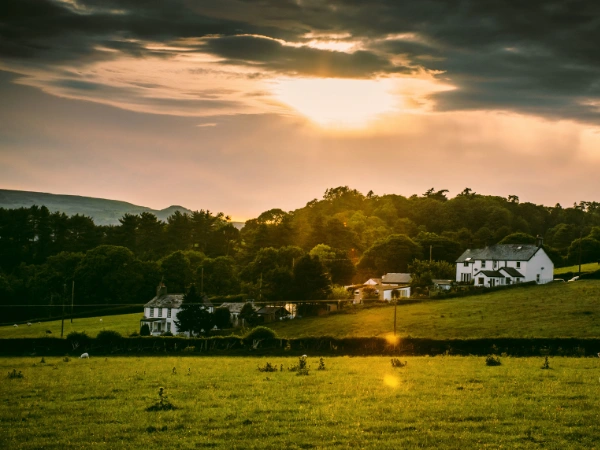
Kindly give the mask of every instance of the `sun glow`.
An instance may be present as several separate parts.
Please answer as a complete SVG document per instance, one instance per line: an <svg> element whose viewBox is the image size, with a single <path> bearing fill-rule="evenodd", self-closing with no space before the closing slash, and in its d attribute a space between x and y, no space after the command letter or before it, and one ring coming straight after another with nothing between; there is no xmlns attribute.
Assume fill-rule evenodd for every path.
<svg viewBox="0 0 600 450"><path fill-rule="evenodd" d="M366 127L379 116L401 109L401 98L393 93L395 83L390 79L368 80L318 78L308 79L285 79L279 80L275 96L281 101L316 123L324 127L339 128L361 128Z"/></svg>

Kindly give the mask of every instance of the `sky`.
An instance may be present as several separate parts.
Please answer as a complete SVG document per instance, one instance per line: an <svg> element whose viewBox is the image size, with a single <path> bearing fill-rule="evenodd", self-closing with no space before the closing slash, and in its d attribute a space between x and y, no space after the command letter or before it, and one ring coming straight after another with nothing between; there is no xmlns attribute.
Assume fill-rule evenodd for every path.
<svg viewBox="0 0 600 450"><path fill-rule="evenodd" d="M291 211L322 195L327 188L347 185L364 193L419 195L431 188L448 190L451 198L467 187L485 195L516 195L522 200L551 206L600 199L600 3L591 1L530 1L426 0L403 2L392 0L210 0L3 0L0 6L0 188L111 198L159 209L175 204L195 210L221 211L237 220L247 220L275 207Z"/></svg>

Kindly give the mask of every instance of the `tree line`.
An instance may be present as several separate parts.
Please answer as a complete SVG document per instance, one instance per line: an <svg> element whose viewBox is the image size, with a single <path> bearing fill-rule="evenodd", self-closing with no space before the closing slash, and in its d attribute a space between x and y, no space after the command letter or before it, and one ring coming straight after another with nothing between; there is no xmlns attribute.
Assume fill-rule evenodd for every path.
<svg viewBox="0 0 600 450"><path fill-rule="evenodd" d="M464 250L499 243L535 243L537 235L544 238L544 248L557 266L600 260L600 203L583 201L570 207L538 205L520 201L516 195L505 197L480 195L467 188L451 199L447 190L431 189L421 195L412 196L363 194L346 186L326 190L322 199L315 199L295 211L271 209L248 221L241 230L236 229L225 214L202 210L186 214L177 211L164 222L149 213L123 215L117 226L98 226L87 216L51 212L44 206L0 210L0 300L7 321L53 314L70 295L71 283L75 282L76 305L142 304L151 299L161 278L172 292L184 292L192 283L209 296L233 296L237 299L274 300L340 298L348 293L340 286L363 282L369 277L378 277L387 272L405 272L419 266L415 261L434 261L452 263ZM30 308L12 307L8 305L26 305Z"/></svg>

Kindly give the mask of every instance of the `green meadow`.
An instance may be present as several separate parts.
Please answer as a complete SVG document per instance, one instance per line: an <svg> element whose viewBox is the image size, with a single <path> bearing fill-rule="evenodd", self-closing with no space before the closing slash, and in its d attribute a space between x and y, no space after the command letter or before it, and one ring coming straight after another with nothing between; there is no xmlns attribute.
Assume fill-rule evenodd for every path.
<svg viewBox="0 0 600 450"><path fill-rule="evenodd" d="M569 266L555 269L554 272L555 275L561 275L565 273L572 273L577 274L579 270L579 265L572 265L574 266ZM593 263L585 263L581 265L581 273L589 273L594 272L600 269L600 264L595 262Z"/></svg>
<svg viewBox="0 0 600 450"><path fill-rule="evenodd" d="M572 283L552 283L540 286L527 286L472 296L442 300L429 300L418 303L399 305L397 309L397 328L399 336L439 339L489 338L503 337L540 338L571 337L588 338L600 336L600 280L582 280ZM357 309L355 314L336 314L268 324L282 337L328 336L337 337L362 336L384 336L393 330L393 305L364 309Z"/></svg>
<svg viewBox="0 0 600 450"><path fill-rule="evenodd" d="M400 304L397 309L397 328L399 335L434 339L514 337L531 338L575 337L582 338L600 337L600 280L582 280L572 283L552 283L541 286L527 286L473 296L441 300L428 300L418 303ZM385 336L393 331L393 306L388 305L371 308L348 308L345 313L298 319L267 324L276 331L279 336L286 338L313 336L347 337L354 336ZM64 327L65 336L72 331L84 331L92 337L105 328L114 330L126 336L138 330L140 320L141 313L103 317L101 322L99 318L74 319L73 325L66 319ZM45 330L50 330L53 336L60 336L61 321L54 321L41 324L0 327L0 338L46 336Z"/></svg>
<svg viewBox="0 0 600 450"><path fill-rule="evenodd" d="M488 367L482 357L406 357L406 367L396 368L384 357L338 357L325 359L325 371L316 370L319 355L309 355L310 373L301 377L286 369L298 362L298 358L174 357L153 358L117 357L64 360L60 358L1 358L0 444L2 448L25 449L103 448L110 449L169 448L277 449L360 448L394 449L401 448L463 449L468 448L595 448L600 441L598 389L600 385L600 361L596 358L549 358L550 369L542 370L543 358L501 358L502 366ZM152 410L159 402L160 387L174 410ZM256 369L268 362L285 370L272 373L261 372ZM6 375L14 370L23 378L10 378Z"/></svg>

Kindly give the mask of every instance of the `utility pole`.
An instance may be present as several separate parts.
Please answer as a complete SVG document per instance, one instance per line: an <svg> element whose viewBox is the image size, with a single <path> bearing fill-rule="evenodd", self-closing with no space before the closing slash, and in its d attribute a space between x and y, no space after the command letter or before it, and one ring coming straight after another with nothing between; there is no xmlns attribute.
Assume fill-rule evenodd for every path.
<svg viewBox="0 0 600 450"><path fill-rule="evenodd" d="M64 328L65 308L66 288L66 284L64 284L63 287L62 306L62 311L61 330L61 338L63 338L64 332Z"/></svg>
<svg viewBox="0 0 600 450"><path fill-rule="evenodd" d="M397 301L398 299L396 297L394 304L394 336L396 336L396 322L397 312L396 314L397 306Z"/></svg>
<svg viewBox="0 0 600 450"><path fill-rule="evenodd" d="M201 296L204 292L203 287L204 273L204 269L202 266L201 271Z"/></svg>
<svg viewBox="0 0 600 450"><path fill-rule="evenodd" d="M71 307L71 319L70 317L71 325L73 322L73 316L74 298L74 279L72 282L72 290Z"/></svg>
<svg viewBox="0 0 600 450"><path fill-rule="evenodd" d="M432 259L432 245L430 245L430 258L429 260L431 263Z"/></svg>
<svg viewBox="0 0 600 450"><path fill-rule="evenodd" d="M578 276L581 276L581 268L582 250L582 230L580 230L579 247L579 269Z"/></svg>

